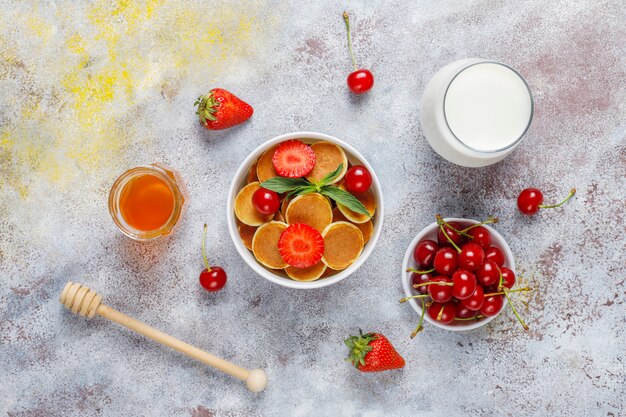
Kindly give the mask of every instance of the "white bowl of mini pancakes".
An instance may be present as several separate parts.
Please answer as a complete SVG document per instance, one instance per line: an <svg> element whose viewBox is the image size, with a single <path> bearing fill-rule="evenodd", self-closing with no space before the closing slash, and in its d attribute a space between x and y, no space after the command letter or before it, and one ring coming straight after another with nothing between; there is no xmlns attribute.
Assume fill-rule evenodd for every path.
<svg viewBox="0 0 626 417"><path fill-rule="evenodd" d="M383 195L379 180L373 168L358 151L345 142L332 136L313 132L295 132L282 135L269 140L254 150L243 162L238 169L231 184L227 205L227 218L230 236L237 250L246 263L258 274L271 282L287 287L301 289L318 288L334 284L344 279L353 273L365 262L372 252L381 234L384 215ZM292 139L296 139L310 145L315 149L330 149L335 145L341 148L350 166L363 165L370 173L373 180L366 199L363 193L363 203L368 198L375 203L364 204L372 216L366 223L347 212L329 199L332 212L332 220L325 230L344 229L361 236L363 242L360 250L349 263L347 267L339 261L330 262L335 252L328 254L326 250L332 247L331 239L325 239L325 262L302 273L296 269L281 264L273 250L273 242L266 245L264 239L278 236L281 230L289 226L287 218L299 218L298 222L302 222L301 214L308 211L297 206L303 204L304 200L311 200L308 204L317 204L316 199L304 196L296 197L290 200L281 200L281 208L274 217L269 216L260 221L250 221L242 214L240 193L244 187L254 188L269 176L271 156L272 150L281 143ZM328 155L317 155L319 161L326 160ZM245 220L253 225L244 224L239 217ZM360 201L362 196L355 195ZM352 217L354 222L346 217ZM247 196L243 201L248 202ZM323 208L324 213L329 209Z"/></svg>

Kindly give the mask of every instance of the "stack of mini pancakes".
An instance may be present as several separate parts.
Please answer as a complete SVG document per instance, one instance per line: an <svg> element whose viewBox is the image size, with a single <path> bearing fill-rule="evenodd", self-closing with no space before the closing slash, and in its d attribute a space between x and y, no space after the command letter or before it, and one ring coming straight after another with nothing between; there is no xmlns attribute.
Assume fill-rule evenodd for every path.
<svg viewBox="0 0 626 417"><path fill-rule="evenodd" d="M369 240L373 231L372 218L353 211L342 205L338 204L317 192L289 198L283 195L279 211L271 215L263 215L256 210L252 203L252 196L260 187L260 183L277 176L272 160L276 147L268 149L251 167L247 179L247 183L239 192L235 200L235 214L238 220L238 230L243 243L252 252L259 263L272 270L283 270L289 278L299 281L312 281L329 276L350 266L360 255L364 246ZM324 253L321 262L307 268L298 268L288 265L281 256L278 250L278 242L283 231L291 224L304 223L318 230L324 239ZM343 189L343 178L348 168L348 160L342 148L335 144L323 141L310 144L316 156L316 164L307 177L311 181L318 181L327 174L336 170L340 163L344 168L333 184ZM375 196L371 190L355 196L373 217L377 207ZM307 144L306 139L301 140Z"/></svg>

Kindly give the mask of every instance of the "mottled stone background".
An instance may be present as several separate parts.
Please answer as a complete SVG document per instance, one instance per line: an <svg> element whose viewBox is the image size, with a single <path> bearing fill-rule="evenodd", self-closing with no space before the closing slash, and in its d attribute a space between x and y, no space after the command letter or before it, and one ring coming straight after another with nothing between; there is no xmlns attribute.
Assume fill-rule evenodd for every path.
<svg viewBox="0 0 626 417"><path fill-rule="evenodd" d="M453 0L339 2L101 1L3 2L0 13L0 413L11 416L163 415L176 416L503 416L626 416L625 328L626 4L620 0L457 1ZM383 235L371 257L356 274L334 286L310 292L280 288L255 275L240 259L228 235L224 206L231 177L247 153L271 137L294 130L321 131L349 141L369 159L383 182L387 210ZM488 327L468 333L451 333L428 326L415 340L408 339L418 317L408 305L399 305L401 261L410 239L437 214L481 218L492 213L503 218L497 228L508 240L525 281L537 288L522 311L532 329L526 334L508 311ZM527 78L536 99L536 117L524 143L505 161L483 170L455 167L434 155L421 133L418 101L426 83L438 68L454 60L474 56L496 59L516 67ZM116 230L107 211L107 194L114 179L128 167L160 160L180 171L190 192L189 209L174 236L149 243L132 242ZM253 396L242 384L101 319L89 321L63 311L56 297L69 279L92 285L115 308L245 366L267 368L271 382L266 392ZM405 370L363 375L344 362L343 338L360 327L385 333L408 361ZM205 131L197 124L192 105L196 96L217 85L230 89L255 106L255 115L247 124L219 133ZM355 48L359 61L376 75L374 91L362 97L351 96L344 83L350 68L341 14L345 7L353 14ZM550 201L562 198L573 185L580 191L567 206L526 219L516 212L516 194L528 185L541 187ZM210 223L209 257L229 272L228 286L218 294L207 294L198 285L202 223Z"/></svg>

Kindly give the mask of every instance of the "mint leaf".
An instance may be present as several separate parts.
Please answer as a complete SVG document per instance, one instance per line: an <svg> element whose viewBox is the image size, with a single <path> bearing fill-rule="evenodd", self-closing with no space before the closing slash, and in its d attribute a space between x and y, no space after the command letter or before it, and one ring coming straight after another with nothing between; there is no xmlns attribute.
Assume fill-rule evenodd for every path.
<svg viewBox="0 0 626 417"><path fill-rule="evenodd" d="M298 196L318 191L316 187L312 185L307 185L305 186L301 186L296 188L290 192L287 196L289 198L293 196Z"/></svg>
<svg viewBox="0 0 626 417"><path fill-rule="evenodd" d="M342 205L355 212L368 216L368 219L372 217L368 211L358 199L351 194L337 187L328 185L321 188L321 194L326 196L332 199L336 202Z"/></svg>
<svg viewBox="0 0 626 417"><path fill-rule="evenodd" d="M302 178L293 178L277 177L273 177L261 183L260 186L264 188L269 190L274 191L280 194L286 192L290 192L294 190L299 187L310 186L310 183L306 180Z"/></svg>
<svg viewBox="0 0 626 417"><path fill-rule="evenodd" d="M325 175L320 181L318 185L323 186L327 185L337 178L338 176L341 172L343 168L343 163L340 163L337 169L334 171Z"/></svg>

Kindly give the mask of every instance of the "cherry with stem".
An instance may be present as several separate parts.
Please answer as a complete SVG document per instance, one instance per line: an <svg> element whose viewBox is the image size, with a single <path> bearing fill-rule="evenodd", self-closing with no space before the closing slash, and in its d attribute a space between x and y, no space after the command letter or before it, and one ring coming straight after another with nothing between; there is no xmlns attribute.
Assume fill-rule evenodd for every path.
<svg viewBox="0 0 626 417"><path fill-rule="evenodd" d="M533 215L539 211L539 209L546 209L559 207L566 203L576 192L576 188L572 188L568 196L564 200L557 204L551 205L543 205L543 193L538 188L526 188L520 192L517 201L518 208L521 213L527 215Z"/></svg>
<svg viewBox="0 0 626 417"><path fill-rule="evenodd" d="M356 94L363 94L370 90L374 84L374 77L370 70L364 69L359 69L356 62L353 51L353 47L351 34L351 30L348 13L344 10L343 15L347 31L348 45L350 54L354 69L354 72L350 73L346 80L350 91Z"/></svg>
<svg viewBox="0 0 626 417"><path fill-rule="evenodd" d="M205 269L201 272L199 277L200 285L209 292L215 292L221 290L226 285L227 277L226 273L220 266L210 266L206 254L206 239L208 227L206 223L204 226L202 244L202 253Z"/></svg>

